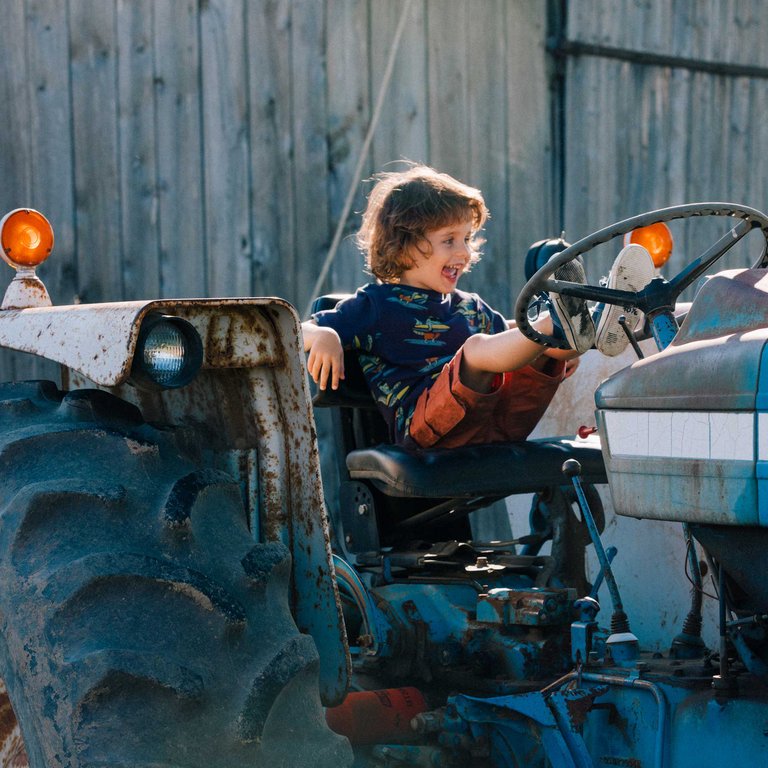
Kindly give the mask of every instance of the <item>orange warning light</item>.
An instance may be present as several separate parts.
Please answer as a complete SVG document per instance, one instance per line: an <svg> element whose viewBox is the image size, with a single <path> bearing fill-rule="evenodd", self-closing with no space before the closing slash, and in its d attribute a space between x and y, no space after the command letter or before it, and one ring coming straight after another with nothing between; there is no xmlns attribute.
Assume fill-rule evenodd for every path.
<svg viewBox="0 0 768 768"><path fill-rule="evenodd" d="M651 256L655 267L659 268L665 264L671 255L673 247L673 237L665 222L658 222L651 225L633 230L624 236L624 245L635 243L641 245L647 249Z"/></svg>
<svg viewBox="0 0 768 768"><path fill-rule="evenodd" d="M8 263L16 269L24 269L33 268L44 262L52 251L54 240L53 230L51 225L44 215L34 209L16 209L5 215L0 222L0 255Z"/></svg>

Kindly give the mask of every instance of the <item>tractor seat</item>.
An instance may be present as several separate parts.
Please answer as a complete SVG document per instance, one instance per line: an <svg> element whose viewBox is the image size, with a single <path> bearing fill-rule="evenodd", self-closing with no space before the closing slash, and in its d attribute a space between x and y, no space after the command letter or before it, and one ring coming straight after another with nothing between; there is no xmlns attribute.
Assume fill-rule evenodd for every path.
<svg viewBox="0 0 768 768"><path fill-rule="evenodd" d="M516 494L537 492L544 487L561 485L567 482L562 473L563 462L571 458L578 460L582 467L583 482L595 484L607 482L599 438L593 437L583 440L566 437L551 438L516 442L472 445L459 448L410 451L395 445L381 444L371 448L354 450L347 455L346 464L350 478L370 481L387 496L430 498L438 496L455 498L502 497Z"/></svg>
<svg viewBox="0 0 768 768"><path fill-rule="evenodd" d="M534 493L544 488L568 483L562 473L562 464L572 457L581 463L583 482L596 484L607 482L599 438L593 436L585 440L563 437L505 443L486 444L447 449L409 450L385 442L387 438L385 425L378 412L354 352L345 352L345 377L337 390L316 391L313 403L317 407L328 407L347 412L346 426L339 429L349 479L369 482L385 495L391 497L472 499L477 498L498 498L521 493ZM313 305L313 312L334 308L347 294L331 294L317 298Z"/></svg>

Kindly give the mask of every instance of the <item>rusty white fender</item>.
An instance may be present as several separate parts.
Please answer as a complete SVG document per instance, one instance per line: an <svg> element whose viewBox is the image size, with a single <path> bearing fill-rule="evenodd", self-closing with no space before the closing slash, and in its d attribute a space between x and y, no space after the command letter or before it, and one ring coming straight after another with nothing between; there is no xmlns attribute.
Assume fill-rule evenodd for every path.
<svg viewBox="0 0 768 768"><path fill-rule="evenodd" d="M63 388L101 387L138 406L147 420L174 426L205 427L212 452L234 460L232 469L245 487L254 535L261 540L282 540L292 553L291 609L300 630L313 636L320 653L320 694L327 705L339 703L346 693L350 672L347 641L333 567L314 423L302 346L300 320L291 304L279 298L167 299L54 307L34 269L48 257L53 245L53 230L43 215L30 209L16 209L0 220L0 256L17 271L0 307L0 345L55 361L63 366ZM169 389L141 387L134 362L142 331L157 315L172 318L199 335L200 369L188 383Z"/></svg>
<svg viewBox="0 0 768 768"><path fill-rule="evenodd" d="M290 307L286 301L274 298L234 298L225 299L158 300L25 308L0 310L0 346L37 355L58 363L101 386L112 387L122 384L129 378L141 323L151 313L180 315L195 314L202 326L197 329L205 343L204 367L245 367L249 364L265 364L274 356L274 350L264 349L264 341L258 355L254 354L253 338L240 333L227 320L225 329L218 318L232 310L271 305ZM223 337L217 328L225 331ZM222 354L226 346L228 355Z"/></svg>

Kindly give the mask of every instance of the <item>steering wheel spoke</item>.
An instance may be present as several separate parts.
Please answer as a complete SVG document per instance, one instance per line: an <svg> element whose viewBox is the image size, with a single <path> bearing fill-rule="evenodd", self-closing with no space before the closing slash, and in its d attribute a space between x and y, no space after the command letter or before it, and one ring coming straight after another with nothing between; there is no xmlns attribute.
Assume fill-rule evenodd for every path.
<svg viewBox="0 0 768 768"><path fill-rule="evenodd" d="M707 272L711 266L754 228L747 220L742 220L701 255L695 259L669 282L678 295Z"/></svg>
<svg viewBox="0 0 768 768"><path fill-rule="evenodd" d="M585 300L625 306L637 306L641 303L640 292L636 292L613 289L600 285L585 285L555 280L550 280L545 283L545 289L547 293L554 292L577 297Z"/></svg>

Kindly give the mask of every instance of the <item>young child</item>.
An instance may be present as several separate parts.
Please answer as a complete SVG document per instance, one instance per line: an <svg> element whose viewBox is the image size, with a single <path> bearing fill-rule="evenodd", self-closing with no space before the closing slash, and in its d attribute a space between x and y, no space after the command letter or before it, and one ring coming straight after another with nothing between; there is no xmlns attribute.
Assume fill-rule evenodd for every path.
<svg viewBox="0 0 768 768"><path fill-rule="evenodd" d="M542 333L566 339L571 350L553 350L533 342L476 295L457 289L459 279L479 258L479 233L489 215L481 192L427 166L414 166L405 171L380 174L369 198L357 240L366 257L367 268L377 279L331 310L320 312L302 325L309 373L321 389L336 388L344 377L344 349L357 349L364 375L395 442L412 448L445 447L526 439L546 409L563 378L575 370L575 358L594 345L595 328L585 301L552 293L553 312L544 314L531 324ZM584 269L577 259L557 270L557 279L585 283Z"/></svg>

